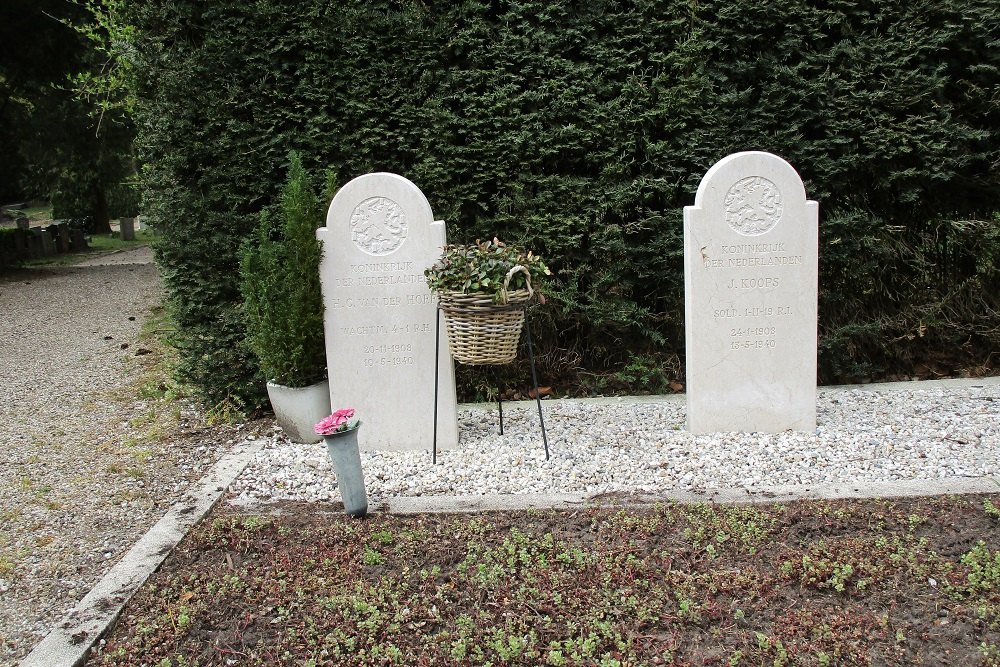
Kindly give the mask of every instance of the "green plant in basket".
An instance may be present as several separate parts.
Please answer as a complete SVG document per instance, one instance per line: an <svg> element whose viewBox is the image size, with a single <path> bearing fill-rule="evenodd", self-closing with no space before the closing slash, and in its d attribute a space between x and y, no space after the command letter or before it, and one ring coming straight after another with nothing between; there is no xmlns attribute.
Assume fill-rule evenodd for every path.
<svg viewBox="0 0 1000 667"><path fill-rule="evenodd" d="M552 274L542 259L531 252L507 245L495 238L490 241L464 245L458 244L444 246L442 255L434 265L425 270L428 285L431 290L440 294L453 293L469 294L478 293L490 294L494 303L504 303L508 292L536 289L541 278Z"/></svg>

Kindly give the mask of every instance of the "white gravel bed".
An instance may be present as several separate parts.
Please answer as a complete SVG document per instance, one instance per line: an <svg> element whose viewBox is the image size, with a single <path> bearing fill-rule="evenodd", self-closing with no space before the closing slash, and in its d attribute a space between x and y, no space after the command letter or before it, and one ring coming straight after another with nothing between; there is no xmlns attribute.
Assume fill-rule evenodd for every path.
<svg viewBox="0 0 1000 667"><path fill-rule="evenodd" d="M665 492L674 489L691 490L827 483L854 483L989 476L1000 475L1000 384L991 379L943 388L882 390L852 389L820 391L818 401L818 425L815 433L749 434L731 433L695 436L683 430L685 411L683 399L555 400L542 402L551 458L546 461L534 402L508 403L504 406L505 435L498 435L497 411L475 406L459 407L460 444L457 449L438 453L438 465L431 465L431 452L362 452L362 461L370 503L393 497L545 493ZM229 489L235 502L340 500L335 477L324 446L292 444L278 433Z"/></svg>

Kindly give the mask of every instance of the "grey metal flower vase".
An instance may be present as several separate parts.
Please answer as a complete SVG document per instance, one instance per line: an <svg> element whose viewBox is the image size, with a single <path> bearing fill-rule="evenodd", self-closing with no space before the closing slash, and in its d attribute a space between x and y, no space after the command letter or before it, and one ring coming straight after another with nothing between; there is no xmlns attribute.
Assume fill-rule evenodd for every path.
<svg viewBox="0 0 1000 667"><path fill-rule="evenodd" d="M334 466L338 485L340 489L346 512L350 516L359 518L365 516L367 512L368 505L363 472L361 464L358 441L359 424L354 429L324 436L329 456Z"/></svg>

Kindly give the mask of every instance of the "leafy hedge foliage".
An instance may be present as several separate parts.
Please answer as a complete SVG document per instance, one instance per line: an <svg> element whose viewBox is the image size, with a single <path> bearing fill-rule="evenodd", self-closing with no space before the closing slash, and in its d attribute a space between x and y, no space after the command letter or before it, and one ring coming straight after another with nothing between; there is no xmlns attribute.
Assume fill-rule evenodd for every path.
<svg viewBox="0 0 1000 667"><path fill-rule="evenodd" d="M820 379L836 382L910 366L929 355L967 345L969 363L997 343L1000 183L1000 34L993 0L918 0L908 3L782 0L682 3L659 0L463 0L365 0L243 3L151 0L128 9L139 36L134 52L147 214L164 232L158 255L189 347L187 370L212 399L247 394L255 365L243 342L235 268L239 240L252 232L257 212L277 195L289 149L300 150L309 168L333 164L345 179L378 169L401 173L422 188L455 243L496 236L544 255L554 273L548 307L535 321L548 377L573 368L643 367L644 358L674 363L683 352L682 212L708 167L729 153L756 148L780 154L798 169L821 212Z"/></svg>
<svg viewBox="0 0 1000 667"><path fill-rule="evenodd" d="M136 181L128 180L108 188L108 204L109 214L112 219L127 217L137 217L140 212L141 199Z"/></svg>

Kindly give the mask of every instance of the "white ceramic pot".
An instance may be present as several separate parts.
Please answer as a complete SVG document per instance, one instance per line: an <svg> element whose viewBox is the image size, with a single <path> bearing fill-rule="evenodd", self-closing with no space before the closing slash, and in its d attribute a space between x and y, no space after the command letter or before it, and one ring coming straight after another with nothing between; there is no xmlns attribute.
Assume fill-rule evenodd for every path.
<svg viewBox="0 0 1000 667"><path fill-rule="evenodd" d="M321 442L323 438L314 432L314 426L331 413L329 381L322 382L305 388L293 388L271 382L267 382L267 392L279 426L293 442L311 444Z"/></svg>

